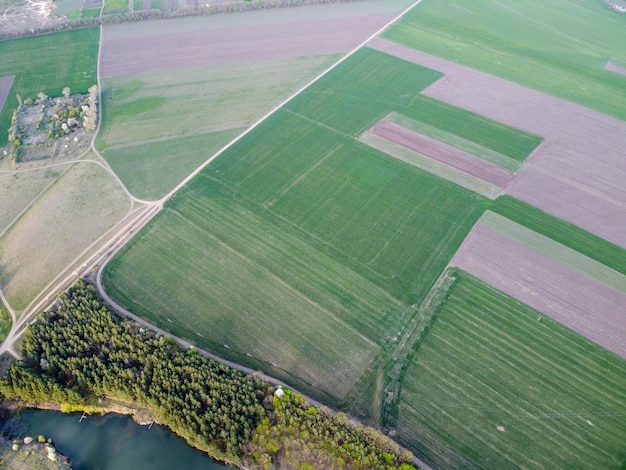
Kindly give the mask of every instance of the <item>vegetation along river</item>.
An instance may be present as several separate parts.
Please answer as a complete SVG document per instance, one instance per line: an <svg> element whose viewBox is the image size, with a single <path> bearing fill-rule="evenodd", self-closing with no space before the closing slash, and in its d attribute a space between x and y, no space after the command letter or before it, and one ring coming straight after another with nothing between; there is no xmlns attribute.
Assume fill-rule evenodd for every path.
<svg viewBox="0 0 626 470"><path fill-rule="evenodd" d="M157 425L150 427L137 425L131 418L122 415L110 414L103 416L89 416L80 422L80 414L64 414L60 412L44 410L24 410L18 417L13 419L8 433L10 438L22 438L30 435L36 439L39 434L53 439L56 449L71 460L72 468L76 470L96 469L101 470L153 470L178 468L212 470L222 469L226 467L187 445L183 439L176 436L164 427Z"/></svg>

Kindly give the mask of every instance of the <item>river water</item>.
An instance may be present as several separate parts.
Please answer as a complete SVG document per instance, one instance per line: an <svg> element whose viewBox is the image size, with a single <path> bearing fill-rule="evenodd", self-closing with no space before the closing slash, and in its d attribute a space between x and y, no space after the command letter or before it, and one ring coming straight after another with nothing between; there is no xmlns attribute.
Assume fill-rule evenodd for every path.
<svg viewBox="0 0 626 470"><path fill-rule="evenodd" d="M129 417L113 414L102 416L89 416L80 422L80 414L64 414L59 412L44 410L25 410L13 421L13 425L5 428L13 433L9 438L22 438L29 435L36 439L39 434L53 439L55 448L70 459L74 470L131 470L190 469L215 470L228 468L189 446L180 438L161 426L155 425L150 429L145 426L139 426Z"/></svg>

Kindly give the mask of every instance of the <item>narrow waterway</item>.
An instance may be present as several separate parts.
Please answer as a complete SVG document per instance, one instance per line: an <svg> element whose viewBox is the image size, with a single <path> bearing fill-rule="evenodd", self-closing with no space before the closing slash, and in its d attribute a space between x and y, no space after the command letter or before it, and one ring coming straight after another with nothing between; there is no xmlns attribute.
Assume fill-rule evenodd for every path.
<svg viewBox="0 0 626 470"><path fill-rule="evenodd" d="M81 414L64 414L59 412L43 410L25 410L5 426L6 433L12 438L35 437L41 435L53 439L56 450L70 458L74 470L137 470L182 469L215 470L228 468L187 445L185 441L161 426L155 425L150 429L146 426L139 426L131 419L125 416L110 414L103 416L89 416L79 422Z"/></svg>

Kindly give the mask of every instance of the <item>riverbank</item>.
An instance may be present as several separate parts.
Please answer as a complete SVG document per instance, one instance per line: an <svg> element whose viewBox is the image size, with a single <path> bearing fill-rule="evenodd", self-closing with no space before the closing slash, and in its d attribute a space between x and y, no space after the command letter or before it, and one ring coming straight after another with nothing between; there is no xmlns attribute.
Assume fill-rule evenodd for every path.
<svg viewBox="0 0 626 470"><path fill-rule="evenodd" d="M32 437L20 440L11 440L4 438L0 438L0 467L9 469L50 470L71 470L72 466L70 460L65 456L58 453L50 443L44 442Z"/></svg>
<svg viewBox="0 0 626 470"><path fill-rule="evenodd" d="M24 436L36 437L41 434L51 438L57 451L70 459L72 468L77 469L117 470L121 469L144 470L169 470L173 468L182 468L186 470L227 470L223 464L212 459L205 453L196 450L167 428L157 424L150 426L138 426L129 415L124 416L114 413L88 415L81 420L82 413L63 413L58 411L34 409L23 409L6 423L2 430L7 438L23 441ZM26 470L33 467L22 466L19 470Z"/></svg>

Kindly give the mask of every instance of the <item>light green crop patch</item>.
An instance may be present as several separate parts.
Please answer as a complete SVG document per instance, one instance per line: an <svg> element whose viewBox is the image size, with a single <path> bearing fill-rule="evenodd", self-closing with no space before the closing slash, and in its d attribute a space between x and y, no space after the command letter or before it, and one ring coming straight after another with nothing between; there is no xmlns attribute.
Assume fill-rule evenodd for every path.
<svg viewBox="0 0 626 470"><path fill-rule="evenodd" d="M624 101L624 77L604 69L605 63L613 57L626 57L626 16L611 11L605 3L600 1L572 0L565 2L524 1L504 0L500 1L480 0L469 2L457 0L423 1L393 27L382 36L388 39L433 54L582 105L624 120L626 116Z"/></svg>
<svg viewBox="0 0 626 470"><path fill-rule="evenodd" d="M559 324L541 316L535 311L459 270L458 279L425 338L421 341L405 374L400 398L397 426L398 438L434 467L472 468L477 467L503 468L508 467L570 468L584 466L599 468L620 468L624 463L623 445L626 435L623 424L626 407L626 361Z"/></svg>

